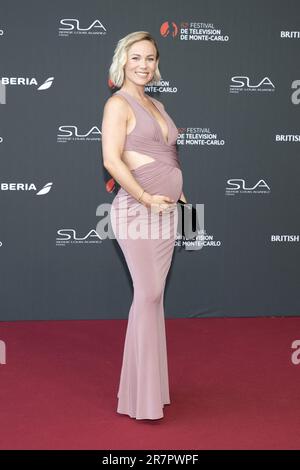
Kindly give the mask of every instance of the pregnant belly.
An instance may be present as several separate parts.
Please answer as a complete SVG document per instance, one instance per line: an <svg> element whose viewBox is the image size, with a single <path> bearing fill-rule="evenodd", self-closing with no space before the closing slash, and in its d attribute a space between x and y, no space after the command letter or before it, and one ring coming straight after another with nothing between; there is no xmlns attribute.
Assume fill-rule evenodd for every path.
<svg viewBox="0 0 300 470"><path fill-rule="evenodd" d="M182 192L183 186L183 181L182 172L180 169L176 168L172 168L167 176L160 181L158 190L159 190L162 195L164 195L168 196L176 201L179 199Z"/></svg>
<svg viewBox="0 0 300 470"><path fill-rule="evenodd" d="M158 161L154 161L132 171L133 176L145 191L152 195L157 194L167 196L177 201L182 193L183 181L182 173L181 169L167 165Z"/></svg>
<svg viewBox="0 0 300 470"><path fill-rule="evenodd" d="M146 192L152 195L156 195L157 194L170 197L175 201L179 200L183 187L183 181L182 172L180 168L170 166L155 160L155 161L142 166L134 170L130 170L135 179ZM120 201L125 199L130 206L137 203L140 204L137 200L121 187L120 188L113 202L114 205L119 205Z"/></svg>
<svg viewBox="0 0 300 470"><path fill-rule="evenodd" d="M152 195L156 194L171 197L176 203L182 192L183 181L181 169L156 161L142 166L132 171L133 176L145 191ZM136 218L135 211L141 204L121 187L118 192L112 203L112 224L114 232L117 233L120 228L124 229L127 234L128 222ZM160 224L159 232L164 234L164 238L167 232L172 239L176 234L176 230L174 234L174 229L177 225L177 211L175 210L170 216L171 228L167 216L161 222L151 219L148 214L142 219L141 226L148 230L150 225Z"/></svg>

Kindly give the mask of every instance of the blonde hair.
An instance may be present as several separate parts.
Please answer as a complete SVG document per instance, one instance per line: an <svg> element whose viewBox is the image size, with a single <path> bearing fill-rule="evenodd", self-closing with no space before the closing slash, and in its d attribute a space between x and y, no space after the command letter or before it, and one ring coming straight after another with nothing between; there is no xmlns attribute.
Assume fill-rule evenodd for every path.
<svg viewBox="0 0 300 470"><path fill-rule="evenodd" d="M156 50L156 61L159 57L159 53L157 45L155 40L148 31L138 31L129 34L123 38L119 40L116 47L111 65L109 69L109 78L114 85L119 88L121 87L124 81L125 75L124 71L124 67L127 61L127 57L129 48L135 43L142 40L149 40L155 46ZM161 75L157 64L154 74L153 78L147 85L157 84L161 79Z"/></svg>

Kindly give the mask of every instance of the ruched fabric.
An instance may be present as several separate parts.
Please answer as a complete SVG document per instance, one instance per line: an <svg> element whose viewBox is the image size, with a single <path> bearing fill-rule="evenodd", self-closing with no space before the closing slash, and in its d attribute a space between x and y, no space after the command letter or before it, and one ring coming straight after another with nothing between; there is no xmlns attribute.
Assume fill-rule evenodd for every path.
<svg viewBox="0 0 300 470"><path fill-rule="evenodd" d="M162 419L164 405L170 404L166 335L164 309L164 294L166 282L174 251L178 216L176 207L168 213L154 216L150 209L146 208L121 187L112 202L111 220L116 239L122 250L131 276L133 287L133 300L129 312L119 386L117 395L118 399L117 412L138 419ZM128 102L132 108L136 119L136 125L132 132L127 136L124 150L132 150L154 158L152 162L146 163L131 171L136 180L148 193L168 196L177 201L182 193L182 173L176 146L178 135L178 129L160 102L152 97L151 99L168 125L168 142L165 141L161 128L157 120L138 101L125 91L119 90L116 94L121 94ZM140 233L148 234L147 238L130 236L130 228L138 216ZM156 237L150 237L154 232Z"/></svg>

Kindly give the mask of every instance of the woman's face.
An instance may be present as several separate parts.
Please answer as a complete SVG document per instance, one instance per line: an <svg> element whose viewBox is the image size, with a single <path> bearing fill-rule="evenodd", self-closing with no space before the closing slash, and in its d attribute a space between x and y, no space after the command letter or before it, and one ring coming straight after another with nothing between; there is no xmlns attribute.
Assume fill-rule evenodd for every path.
<svg viewBox="0 0 300 470"><path fill-rule="evenodd" d="M142 40L135 43L130 47L128 51L127 60L126 64L124 68L125 74L126 79L132 81L137 85L141 85L145 86L148 82L152 80L157 66L159 61L156 60L156 49L152 42L147 40Z"/></svg>

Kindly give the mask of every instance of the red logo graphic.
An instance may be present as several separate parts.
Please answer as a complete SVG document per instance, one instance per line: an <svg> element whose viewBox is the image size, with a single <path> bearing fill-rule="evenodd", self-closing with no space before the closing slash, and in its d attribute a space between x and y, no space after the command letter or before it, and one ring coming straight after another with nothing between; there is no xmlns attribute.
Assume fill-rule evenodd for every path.
<svg viewBox="0 0 300 470"><path fill-rule="evenodd" d="M163 23L160 28L160 32L161 36L166 37L170 35L173 37L177 36L178 32L178 28L175 22L169 22L167 21Z"/></svg>
<svg viewBox="0 0 300 470"><path fill-rule="evenodd" d="M106 183L106 188L107 192L111 193L114 189L115 186L115 182L114 178L110 178Z"/></svg>

